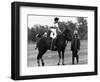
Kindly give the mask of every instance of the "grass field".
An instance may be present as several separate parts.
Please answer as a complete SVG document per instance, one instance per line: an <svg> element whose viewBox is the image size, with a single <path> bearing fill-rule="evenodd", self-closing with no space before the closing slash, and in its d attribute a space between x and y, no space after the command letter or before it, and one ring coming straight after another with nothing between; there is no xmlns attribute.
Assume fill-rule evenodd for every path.
<svg viewBox="0 0 100 82"><path fill-rule="evenodd" d="M28 42L28 48L27 61L27 65L28 67L32 67L37 66L37 58L38 50L35 50L35 45L37 44L34 44L30 42L29 44ZM52 51L48 50L43 56L44 62L45 62L45 66L53 66L57 65L59 59L58 58L58 52L56 51ZM87 64L88 62L88 55L87 50L88 52L87 44L88 46L87 40L81 40L81 45L80 50L78 54L79 54L79 64ZM66 47L65 54L65 56L64 61L66 65L72 65L72 52L70 50L70 41Z"/></svg>

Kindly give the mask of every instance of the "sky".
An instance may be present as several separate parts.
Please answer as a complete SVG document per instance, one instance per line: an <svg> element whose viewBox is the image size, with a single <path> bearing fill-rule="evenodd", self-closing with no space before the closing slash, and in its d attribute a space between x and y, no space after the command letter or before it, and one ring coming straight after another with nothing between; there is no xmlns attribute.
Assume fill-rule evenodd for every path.
<svg viewBox="0 0 100 82"><path fill-rule="evenodd" d="M28 18L28 27L31 28L35 25L37 24L44 25L53 26L54 20L54 18L57 16L39 16L29 15ZM65 16L67 17L57 17L60 19L58 20L62 22L63 20L64 22L71 21L75 23L77 22L77 17L69 17Z"/></svg>

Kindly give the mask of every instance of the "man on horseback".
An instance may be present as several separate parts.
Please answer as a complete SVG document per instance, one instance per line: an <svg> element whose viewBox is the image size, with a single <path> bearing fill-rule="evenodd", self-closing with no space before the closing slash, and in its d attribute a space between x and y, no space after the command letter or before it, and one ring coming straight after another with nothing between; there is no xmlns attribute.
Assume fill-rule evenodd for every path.
<svg viewBox="0 0 100 82"><path fill-rule="evenodd" d="M52 39L51 46L51 50L55 50L56 48L56 39L58 34L62 32L61 31L58 24L59 22L59 18L55 17L57 18L54 18L54 23L53 27L50 27L50 32L51 30L50 36Z"/></svg>

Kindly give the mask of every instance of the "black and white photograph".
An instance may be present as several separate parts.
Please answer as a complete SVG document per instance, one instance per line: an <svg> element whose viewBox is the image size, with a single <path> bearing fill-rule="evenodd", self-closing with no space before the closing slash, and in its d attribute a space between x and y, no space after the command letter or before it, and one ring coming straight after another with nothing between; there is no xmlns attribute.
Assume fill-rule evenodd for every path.
<svg viewBox="0 0 100 82"><path fill-rule="evenodd" d="M27 67L42 66L54 66L65 65L88 64L88 24L87 17L83 17L69 16L56 16L50 15L52 16L46 15L34 15L30 14L27 16L28 28L28 41L27 48L28 46L27 59Z"/></svg>
<svg viewBox="0 0 100 82"><path fill-rule="evenodd" d="M19 2L15 2L13 3L12 4L12 59L12 65L12 79L31 79L48 78L63 77L78 76L93 75L97 75L97 7L87 6L70 5L50 4L35 3Z"/></svg>

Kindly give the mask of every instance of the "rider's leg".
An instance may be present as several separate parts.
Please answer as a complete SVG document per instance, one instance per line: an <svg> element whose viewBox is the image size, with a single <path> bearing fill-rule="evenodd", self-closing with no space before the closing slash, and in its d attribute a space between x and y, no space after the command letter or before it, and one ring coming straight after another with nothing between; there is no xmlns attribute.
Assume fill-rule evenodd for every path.
<svg viewBox="0 0 100 82"><path fill-rule="evenodd" d="M52 51L53 47L53 38L52 38L51 42L51 46L50 48Z"/></svg>
<svg viewBox="0 0 100 82"><path fill-rule="evenodd" d="M53 43L54 48L56 48L56 38L55 40L54 38Z"/></svg>

